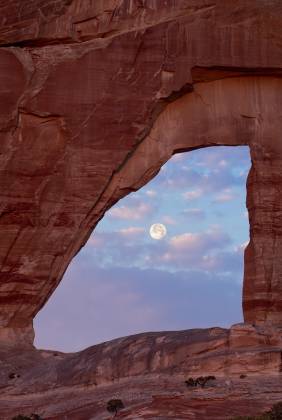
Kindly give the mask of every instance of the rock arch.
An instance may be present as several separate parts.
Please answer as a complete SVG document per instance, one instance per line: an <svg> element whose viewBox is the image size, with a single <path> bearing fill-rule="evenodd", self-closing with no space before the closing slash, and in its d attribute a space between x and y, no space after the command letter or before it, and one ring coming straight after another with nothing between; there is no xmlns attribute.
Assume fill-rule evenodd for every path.
<svg viewBox="0 0 282 420"><path fill-rule="evenodd" d="M250 215L251 240L245 254L244 313L246 321L281 323L281 206L280 201L281 127L281 73L280 22L282 10L279 1L263 2L258 5L239 0L234 8L219 2L207 5L205 1L160 1L112 1L107 6L102 2L61 1L61 7L55 7L52 0L47 1L43 18L38 15L38 1L34 0L26 15L18 15L2 1L0 8L3 18L0 58L0 169L1 173L0 222L1 241L0 256L0 338L32 340L32 319L46 301L61 279L68 264L84 243L106 210L125 194L138 188L152 177L174 152L217 144L234 145L248 144L251 150L252 168L248 178L248 207Z"/></svg>
<svg viewBox="0 0 282 420"><path fill-rule="evenodd" d="M274 77L251 76L230 78L195 84L193 91L171 102L157 118L148 134L132 152L124 164L112 176L89 214L82 222L79 228L68 222L67 215L58 215L54 224L56 234L51 242L44 242L45 248L38 246L31 253L30 248L21 248L20 263L13 270L1 272L10 281L2 282L2 301L8 284L13 284L15 288L10 288L6 310L2 315L2 323L6 320L8 327L16 328L28 323L57 285L73 254L82 246L93 227L112 204L130 191L135 191L151 179L174 153L215 145L249 145L251 153L252 165L247 184L247 203L250 219L250 242L245 253L245 263L243 305L245 321L254 323L269 321L276 323L281 323L281 301L282 291L280 254L282 253L280 227L282 205L280 196L282 147L281 135L282 121L280 115L282 92L282 80ZM25 124L33 124L32 132L45 123L44 131L40 133L40 141L47 141L53 129L58 140L52 142L52 147L47 147L48 152L44 170L48 172L47 162L52 161L53 149L57 154L61 153L60 133L63 129L57 119L31 116L21 116L22 133L29 136L26 141L32 142L32 134ZM71 252L58 254L59 262L51 278L48 268L43 276L43 288L38 289L36 272L32 273L35 277L28 277L28 269L31 273L36 264L33 260L33 255L46 262L46 255L54 243L55 237L60 246L66 249L72 248ZM17 212L13 211L2 214L2 221L12 217L19 223L18 216L25 214L20 207ZM19 168L22 161L22 154L15 165ZM46 227L41 221L40 227L42 233ZM15 245L23 246L18 238ZM30 224L26 223L22 235ZM27 153L32 153L32 144ZM9 264L9 254L5 263ZM69 237L65 231L72 233ZM38 159L35 164L40 165Z"/></svg>

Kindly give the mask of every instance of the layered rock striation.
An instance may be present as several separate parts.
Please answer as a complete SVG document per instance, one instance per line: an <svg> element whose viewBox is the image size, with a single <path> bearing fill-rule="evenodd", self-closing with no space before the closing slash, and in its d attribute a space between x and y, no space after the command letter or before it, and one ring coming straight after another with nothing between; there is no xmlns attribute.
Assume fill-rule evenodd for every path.
<svg viewBox="0 0 282 420"><path fill-rule="evenodd" d="M6 399L27 408L38 407L52 419L68 410L58 403L58 410L48 411L46 406L51 386L63 387L67 362L72 356L60 356L61 366L51 363L48 354L32 349L33 335L32 320L58 285L69 263L85 243L104 213L121 198L148 182L174 153L215 145L249 145L252 165L247 184L247 203L250 225L250 241L245 253L243 305L246 328L256 328L254 345L248 347L248 363L257 364L254 372L266 381L259 390L253 381L248 391L240 386L236 405L240 407L239 401L259 400L267 387L269 374L269 401L276 400L276 392L281 391L279 359L282 312L281 180L282 174L281 106L282 102L282 5L280 0L257 1L187 0L106 0L96 1L74 0L33 0L29 2L0 0L0 256L0 342L3 355L11 354L12 367L21 364L27 369L14 394L4 374L2 380ZM96 366L98 346L92 352L78 355L81 366L77 379L86 393L84 370ZM244 353L222 343L222 356L233 366L244 359ZM188 402L179 395L175 400L187 419L190 405L195 403L195 414L199 409L197 397ZM152 401L151 417L171 402L166 394ZM226 407L226 394L218 390L212 395ZM211 351L211 360L220 360L220 375L230 375L222 369L223 360ZM211 366L196 368L195 374L215 372ZM146 364L140 362L139 377L151 371ZM118 364L131 363L130 358L119 353ZM8 402L0 410L2 417L11 413ZM42 389L42 395L25 397L31 390ZM118 373L118 378L135 376L130 368L126 373ZM233 332L222 332L224 343L232 338ZM183 355L189 353L191 349L184 339ZM180 359L172 354L171 363L178 367ZM49 368L40 375L44 358ZM112 369L108 375L102 368L102 377L115 376ZM161 343L163 353L170 344L165 340ZM210 348L211 343L204 333L205 347ZM116 342L106 347L113 350L121 344ZM138 407L140 416L149 408ZM76 368L71 364L70 371L75 378ZM54 377L58 367L62 380ZM172 335L176 349L178 341L177 335ZM269 335L276 337L275 349ZM22 359L17 351L24 348ZM237 369L242 374L246 366ZM194 418L204 418L203 413Z"/></svg>
<svg viewBox="0 0 282 420"><path fill-rule="evenodd" d="M245 253L244 318L249 322L271 321L281 323L280 200L279 194L281 153L280 127L281 89L281 26L282 7L279 1L249 2L195 1L108 1L88 2L78 1L32 1L26 8L17 0L8 3L0 1L0 11L2 16L0 62L1 204L0 211L1 247L0 251L1 267L0 278L1 328L30 329L33 318L59 283L70 261L84 244L97 223L114 203L152 178L174 152L212 145L250 145L253 165L248 180L248 207L250 215L250 243ZM134 180L130 171L134 168Z"/></svg>
<svg viewBox="0 0 282 420"><path fill-rule="evenodd" d="M206 420L210 419L225 420L243 414L254 415L270 409L272 405L281 400L281 334L274 328L237 324L229 330L218 328L172 332L146 333L118 339L91 347L81 352L66 354L50 351L29 350L25 352L16 347L8 353L0 351L1 361L5 356L5 363L1 362L0 381L1 390L0 403L1 420L9 420L15 415L35 413L47 420L59 420L63 419L78 420L109 420L114 417L107 410L107 402L114 398L121 399L124 405L117 418L124 419L149 419ZM213 380L208 381L204 387L187 387L185 381L202 376L214 376Z"/></svg>

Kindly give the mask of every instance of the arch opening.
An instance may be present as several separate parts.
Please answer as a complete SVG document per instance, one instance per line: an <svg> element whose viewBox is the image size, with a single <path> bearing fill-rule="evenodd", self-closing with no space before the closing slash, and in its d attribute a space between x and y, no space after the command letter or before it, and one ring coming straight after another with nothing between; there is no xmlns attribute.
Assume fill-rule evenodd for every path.
<svg viewBox="0 0 282 420"><path fill-rule="evenodd" d="M51 181L46 191L46 202L42 207L42 212L28 214L28 219L16 218L12 208L5 219L14 223L11 233L12 247L6 264L4 291L10 295L1 315L2 336L11 335L13 341L20 329L24 340L32 341L32 321L37 312L41 309L58 285L69 263L85 243L98 222L115 203L130 192L138 190L155 176L163 165L174 153L213 146L235 146L249 145L252 165L247 184L247 203L250 225L250 241L245 253L243 299L244 322L257 324L268 322L278 325L282 323L281 276L281 175L282 149L280 124L281 94L281 79L273 77L248 76L193 84L193 91L169 103L150 127L146 126L146 138L136 137L134 143L124 149L120 149L124 137L120 137L113 156L104 148L101 157L107 156L107 172L102 178L95 148L90 150L95 154L86 152L84 147L77 149L78 155L72 154L72 145L68 144L68 156L76 156L77 161L68 162L71 168L79 162L78 171L70 171L70 177L65 177L64 166ZM28 227L17 237L17 229L29 222ZM29 248L30 238L36 234L37 241ZM28 131L23 125L20 132L26 139ZM89 148L93 148L99 139L94 139L93 143L87 143ZM62 199L67 191L71 192L70 198ZM29 286L24 288L24 293L19 293L24 283ZM16 257L17 264L8 270ZM53 203L56 197L58 206L54 209ZM27 123L34 125L33 119ZM88 186L85 191L85 178ZM65 214L66 204L69 210Z"/></svg>
<svg viewBox="0 0 282 420"><path fill-rule="evenodd" d="M115 338L145 331L174 330L217 326L226 327L242 321L241 295L243 272L243 253L248 237L248 219L245 205L246 179L250 164L249 147L223 147L204 148L189 152L176 154L163 166L156 177L137 192L123 199L108 211L91 236L87 244L72 262L56 292L35 319L36 347L49 348L65 351L75 351L94 344ZM148 228L155 222L163 223L167 229L167 235L161 240L151 239Z"/></svg>

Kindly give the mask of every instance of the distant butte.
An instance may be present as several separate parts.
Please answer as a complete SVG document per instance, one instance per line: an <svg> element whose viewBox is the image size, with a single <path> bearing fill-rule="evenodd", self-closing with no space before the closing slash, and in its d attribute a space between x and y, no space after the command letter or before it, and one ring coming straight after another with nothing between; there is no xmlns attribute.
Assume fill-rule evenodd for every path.
<svg viewBox="0 0 282 420"><path fill-rule="evenodd" d="M0 30L0 233L0 356L0 417L4 420L20 414L38 413L45 419L111 419L105 404L114 396L121 398L125 406L118 416L124 419L225 419L231 416L263 412L282 398L282 139L282 4L280 0L255 1L237 0L47 0L13 1L0 0L1 25ZM250 224L250 242L245 251L243 300L244 324L235 325L229 330L219 328L161 333L145 333L95 346L78 353L67 354L36 350L33 346L33 319L54 291L73 257L81 248L107 209L130 192L137 190L155 176L161 167L174 153L217 145L249 145L252 163L247 183L247 202ZM214 375L216 379L210 387L188 389L184 382L188 377Z"/></svg>

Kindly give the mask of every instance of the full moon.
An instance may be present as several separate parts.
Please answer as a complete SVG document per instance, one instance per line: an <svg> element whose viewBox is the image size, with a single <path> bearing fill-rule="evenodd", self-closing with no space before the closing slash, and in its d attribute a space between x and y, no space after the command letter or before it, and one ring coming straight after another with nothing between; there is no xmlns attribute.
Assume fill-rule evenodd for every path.
<svg viewBox="0 0 282 420"><path fill-rule="evenodd" d="M153 224L150 228L150 236L154 239L159 240L163 238L166 234L167 232L166 228L163 224L157 223L155 224Z"/></svg>

